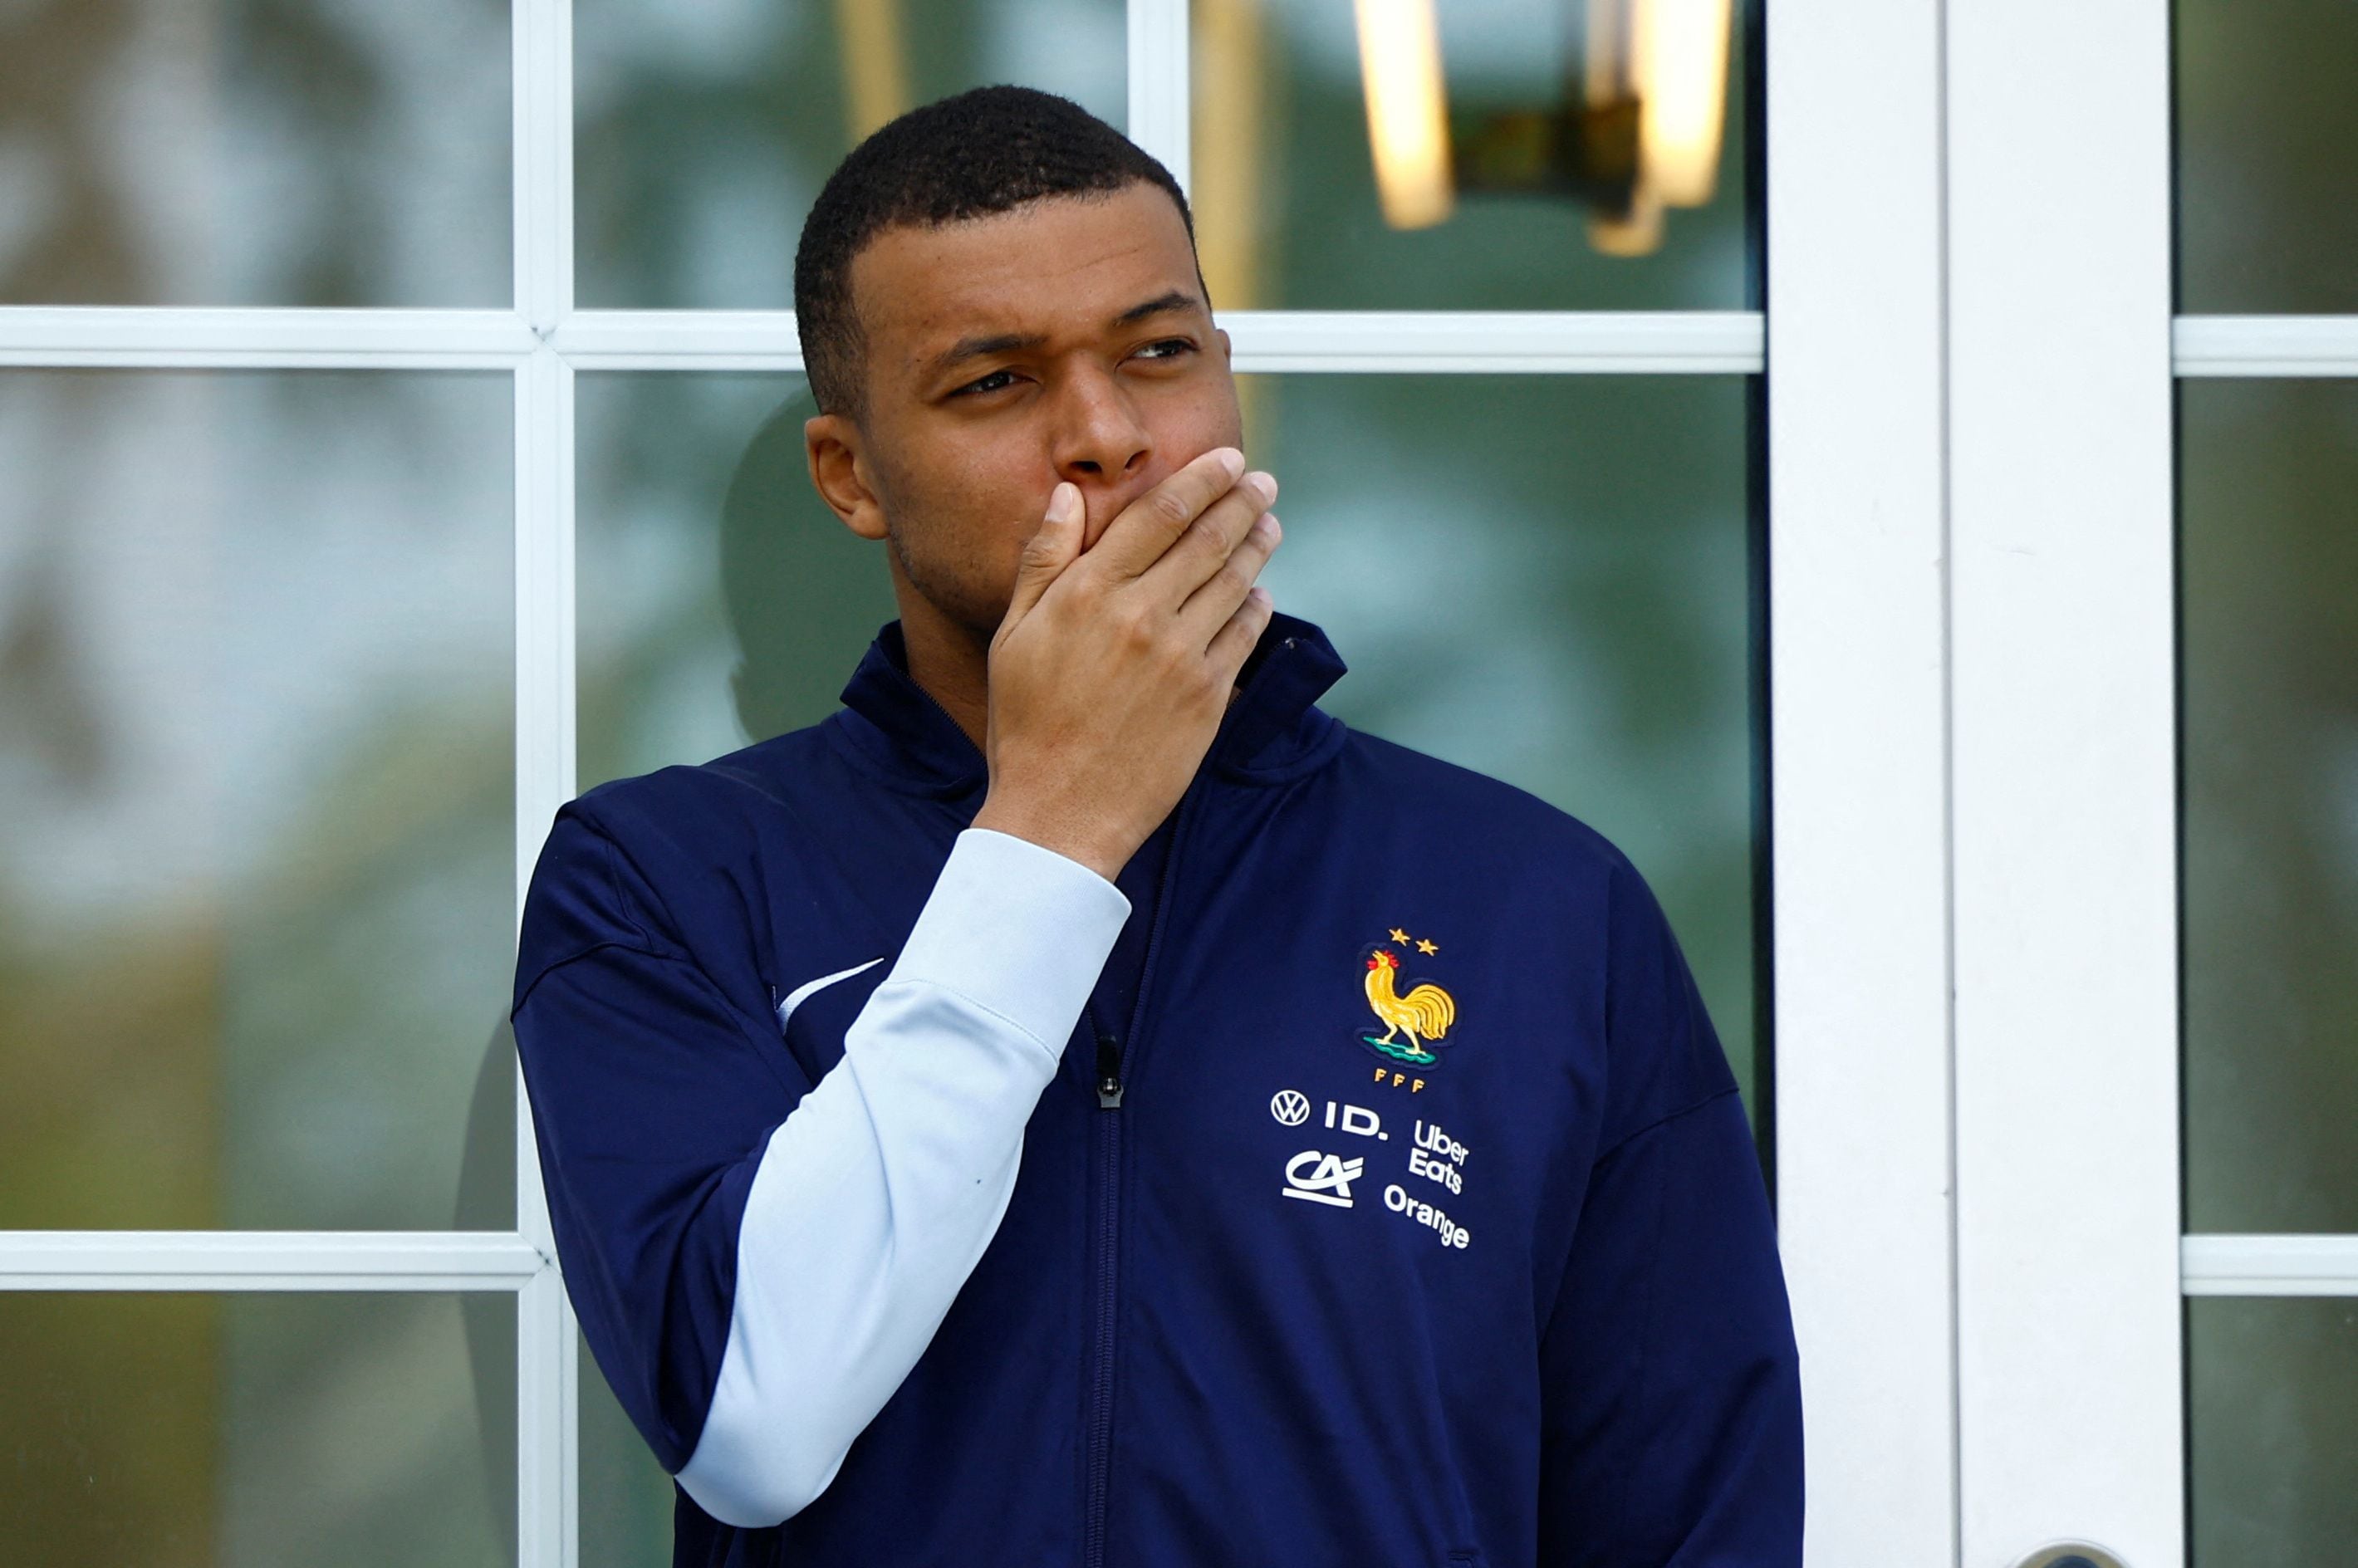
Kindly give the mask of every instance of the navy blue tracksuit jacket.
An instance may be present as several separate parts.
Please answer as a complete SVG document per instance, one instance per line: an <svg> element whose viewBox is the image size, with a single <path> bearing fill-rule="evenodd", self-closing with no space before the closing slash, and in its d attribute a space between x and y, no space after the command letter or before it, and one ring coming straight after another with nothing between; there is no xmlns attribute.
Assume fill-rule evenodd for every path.
<svg viewBox="0 0 2358 1568"><path fill-rule="evenodd" d="M1770 1215L1736 1087L1663 914L1631 865L1594 830L1521 791L1346 728L1313 704L1345 667L1318 628L1281 613L1262 638L1197 779L1118 881L1132 910L1027 1123L1004 1215L918 1358L816 1496L779 1524L729 1526L678 1493L676 1563L882 1568L1005 1563L1086 1568L1786 1568L1800 1562L1802 1464L1797 1363ZM600 786L561 812L527 900L514 1012L561 1262L590 1348L658 1459L676 1476L697 1449L730 1337L741 1229L764 1142L832 1067L986 793L984 758L906 672L897 623L883 628L827 721L709 762Z"/></svg>

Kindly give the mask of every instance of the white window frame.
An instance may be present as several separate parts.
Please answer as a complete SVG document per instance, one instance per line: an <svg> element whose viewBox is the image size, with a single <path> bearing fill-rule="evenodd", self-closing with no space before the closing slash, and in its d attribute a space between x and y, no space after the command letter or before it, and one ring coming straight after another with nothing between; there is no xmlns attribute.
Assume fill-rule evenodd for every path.
<svg viewBox="0 0 2358 1568"><path fill-rule="evenodd" d="M1950 1101L1946 428L1940 0L1768 0L1765 19L1769 643L1776 1151L1779 1224L1801 1358L1807 1444L1806 1560L1814 1565L1934 1564L1956 1562L1956 1459Z"/></svg>
<svg viewBox="0 0 2358 1568"><path fill-rule="evenodd" d="M0 367L507 371L514 380L515 888L518 912L547 823L575 791L575 373L579 370L800 371L794 317L786 311L575 310L569 0L515 0L512 10L514 307L502 310L0 307ZM508 1292L518 1296L517 1551L522 1568L573 1568L579 1559L577 1329L557 1271L526 1100L518 1078L515 1135L516 1225L511 1232L0 1231L0 1291ZM1224 315L1240 372L1753 373L1762 369L1762 318L1755 311L1639 313L1400 313L1240 312ZM1129 0L1130 133L1185 181L1188 137L1187 0Z"/></svg>
<svg viewBox="0 0 2358 1568"><path fill-rule="evenodd" d="M2358 376L2358 316L2171 316L2169 9L2165 0L2097 0L2061 9L2031 0L1772 0L1767 11L1771 657L1779 1217L1803 1359L1811 1441L1809 1562L2007 1568L2062 1541L2102 1545L2132 1568L2179 1568L2187 1559L2181 1303L2189 1295L2358 1295L2358 1237L2180 1236L2173 394L2178 376Z"/></svg>
<svg viewBox="0 0 2358 1568"><path fill-rule="evenodd" d="M2025 0L1792 0L1765 8L1768 311L1226 314L1242 372L1756 374L1768 366L1776 1114L1780 1222L1804 1360L1812 1443L1810 1562L2005 1566L2024 1545L2080 1533L2117 1545L2136 1568L2182 1562L2177 1321L2180 1293L2358 1293L2358 1238L2178 1236L2169 376L2358 374L2358 318L2168 317L2167 10L2158 0L2101 0L2062 12ZM577 370L799 370L790 312L574 310L570 7L567 0L514 0L514 308L501 310L0 308L0 366L505 370L515 384L515 894L575 778L574 378ZM576 1330L556 1266L525 1099L517 1085L515 1228L495 1233L0 1232L0 1290L511 1291L518 1299L518 1554L525 1568L571 1568L578 1559ZM1189 99L1186 0L1128 0L1131 134L1185 179ZM2027 212L2046 227L2040 248L2019 246ZM2045 762L2061 753L2085 765L2059 782ZM2039 961L2077 943L2073 975Z"/></svg>

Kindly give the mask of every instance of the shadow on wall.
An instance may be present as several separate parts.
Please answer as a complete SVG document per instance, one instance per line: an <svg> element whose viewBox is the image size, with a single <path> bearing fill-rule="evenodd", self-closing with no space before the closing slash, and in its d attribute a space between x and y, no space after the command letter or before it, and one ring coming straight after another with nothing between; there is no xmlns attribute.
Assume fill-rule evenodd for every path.
<svg viewBox="0 0 2358 1568"><path fill-rule="evenodd" d="M897 613L880 548L849 534L817 497L808 480L800 428L814 406L798 376L585 375L580 387L579 787L584 789L677 762L698 762L826 718L871 638Z"/></svg>
<svg viewBox="0 0 2358 1568"><path fill-rule="evenodd" d="M517 1397L519 1317L505 1293L470 1292L460 1298L462 1324L484 1465L485 1491L503 1563L517 1562ZM506 1230L516 1225L514 1079L516 1058L512 1027L504 1017L494 1025L480 1063L466 1128L452 1228L463 1231Z"/></svg>
<svg viewBox="0 0 2358 1568"><path fill-rule="evenodd" d="M813 492L805 450L802 425L817 411L807 390L799 390L763 420L732 473L721 511L719 572L726 617L741 657L730 682L738 719L747 738L759 741L819 721L836 709L838 692L880 628L898 614L879 546L843 528Z"/></svg>

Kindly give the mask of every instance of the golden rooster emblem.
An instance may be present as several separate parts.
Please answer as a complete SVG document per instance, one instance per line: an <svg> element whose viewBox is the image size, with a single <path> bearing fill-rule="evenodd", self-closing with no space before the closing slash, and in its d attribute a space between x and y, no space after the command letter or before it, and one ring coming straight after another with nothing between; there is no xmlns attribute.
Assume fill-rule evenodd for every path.
<svg viewBox="0 0 2358 1568"><path fill-rule="evenodd" d="M1455 1020L1455 1003L1448 991L1431 982L1418 983L1402 995L1395 989L1399 959L1388 947L1377 946L1368 959L1364 990L1370 1009L1386 1027L1383 1036L1361 1035L1362 1042L1383 1055L1419 1065L1431 1065L1439 1059L1422 1042L1443 1038ZM1421 952L1430 945L1419 943Z"/></svg>

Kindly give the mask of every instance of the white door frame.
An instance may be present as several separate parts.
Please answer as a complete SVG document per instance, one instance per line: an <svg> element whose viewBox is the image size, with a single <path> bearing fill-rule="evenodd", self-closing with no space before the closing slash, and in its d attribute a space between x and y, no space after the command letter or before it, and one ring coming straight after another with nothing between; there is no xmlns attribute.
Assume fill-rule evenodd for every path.
<svg viewBox="0 0 2358 1568"><path fill-rule="evenodd" d="M2358 317L2177 317L2171 307L2169 10L2164 0L2102 0L2060 8L2026 0L1770 0L1766 17L1779 1217L1802 1346L1811 1442L1810 1563L1830 1568L1892 1563L2008 1568L2042 1544L2086 1540L2136 1568L2179 1568L2187 1559L2181 1325L2184 1295L2358 1295L2358 1237L2180 1236L2173 376L2358 376Z"/></svg>
<svg viewBox="0 0 2358 1568"><path fill-rule="evenodd" d="M2160 0L1979 0L1947 11L1950 378L1959 1414L1963 1563L1998 1566L2062 1537L2098 1542L2134 1568L2174 1568L2185 1559L2180 1274L2178 922L2169 6Z"/></svg>
<svg viewBox="0 0 2358 1568"><path fill-rule="evenodd" d="M1767 10L1779 1211L1802 1346L1812 1444L1810 1562L2008 1568L2041 1544L2086 1539L2144 1568L2183 1563L2180 1332L2168 8L2158 0L2105 0L2059 9L2029 0L1796 0Z"/></svg>
<svg viewBox="0 0 2358 1568"><path fill-rule="evenodd" d="M1801 1352L1808 1448L1807 1561L1813 1565L1939 1564L1955 1561L1956 1465L1948 927L1946 336L1942 183L1942 7L1938 0L1768 0L1765 21L1770 670L1777 1184L1779 1227Z"/></svg>

